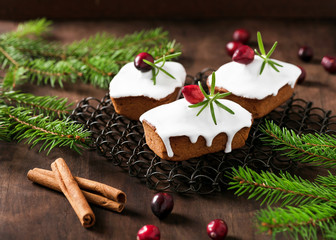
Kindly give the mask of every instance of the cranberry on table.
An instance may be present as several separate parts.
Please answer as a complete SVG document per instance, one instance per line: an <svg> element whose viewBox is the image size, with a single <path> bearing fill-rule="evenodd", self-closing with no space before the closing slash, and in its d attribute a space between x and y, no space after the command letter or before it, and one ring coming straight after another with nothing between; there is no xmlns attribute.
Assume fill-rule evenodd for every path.
<svg viewBox="0 0 336 240"><path fill-rule="evenodd" d="M242 45L244 46L239 47L234 53L232 57L232 60L239 63L243 64L247 64L246 65L250 63L254 60L254 54L255 56L253 49L246 45Z"/></svg>
<svg viewBox="0 0 336 240"><path fill-rule="evenodd" d="M153 67L149 65L143 61L144 59L150 62L154 63L154 59L153 56L146 52L142 52L137 55L134 60L134 66L139 70L142 72L146 72L151 70L152 68Z"/></svg>
<svg viewBox="0 0 336 240"><path fill-rule="evenodd" d="M222 240L226 238L228 230L227 226L224 220L220 219L215 219L208 224L207 228L207 232L209 237L214 240Z"/></svg>
<svg viewBox="0 0 336 240"><path fill-rule="evenodd" d="M173 210L174 204L173 198L171 194L167 193L159 193L155 194L152 200L151 205L152 212L160 219L162 219L168 216L171 212Z"/></svg>
<svg viewBox="0 0 336 240"><path fill-rule="evenodd" d="M311 60L313 57L313 51L311 47L307 46L302 46L301 48L300 46L298 53L298 57L303 61L307 62L311 61Z"/></svg>
<svg viewBox="0 0 336 240"><path fill-rule="evenodd" d="M228 55L232 57L232 56L237 49L239 47L243 45L241 42L231 41L227 43L226 46L226 50L228 54Z"/></svg>
<svg viewBox="0 0 336 240"><path fill-rule="evenodd" d="M158 228L154 225L145 225L138 231L137 236L137 240L160 240L160 232Z"/></svg>
<svg viewBox="0 0 336 240"><path fill-rule="evenodd" d="M324 56L322 59L321 63L325 70L329 72L330 73L336 73L336 57L328 56Z"/></svg>
<svg viewBox="0 0 336 240"><path fill-rule="evenodd" d="M204 96L200 89L198 85L186 85L188 86L184 86L182 90L182 93L184 97L189 103L194 104L201 102L204 100Z"/></svg>
<svg viewBox="0 0 336 240"><path fill-rule="evenodd" d="M302 84L304 81L306 77L306 72L304 68L300 66L297 66L300 68L301 72L300 76L298 78L297 82L298 84Z"/></svg>
<svg viewBox="0 0 336 240"><path fill-rule="evenodd" d="M250 33L245 29L236 29L233 34L233 40L237 42L240 42L244 44L248 43L248 42L250 38Z"/></svg>

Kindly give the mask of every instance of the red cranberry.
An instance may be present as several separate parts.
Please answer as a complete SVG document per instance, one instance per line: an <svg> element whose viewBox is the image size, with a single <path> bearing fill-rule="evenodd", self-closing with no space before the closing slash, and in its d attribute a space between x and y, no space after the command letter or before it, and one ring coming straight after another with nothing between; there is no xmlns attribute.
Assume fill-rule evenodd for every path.
<svg viewBox="0 0 336 240"><path fill-rule="evenodd" d="M248 43L248 42L250 38L250 33L245 29L238 29L234 31L233 36L233 40L239 42L243 43L244 44Z"/></svg>
<svg viewBox="0 0 336 240"><path fill-rule="evenodd" d="M138 231L137 236L137 240L160 240L160 232L158 228L154 225L145 225Z"/></svg>
<svg viewBox="0 0 336 240"><path fill-rule="evenodd" d="M153 56L145 52L142 52L137 55L134 60L134 66L139 70L142 72L146 72L152 69L152 67L143 61L144 59L150 62L154 63L154 59Z"/></svg>
<svg viewBox="0 0 336 240"><path fill-rule="evenodd" d="M207 228L207 232L209 237L214 240L224 240L227 235L228 229L226 223L221 219L215 219L208 224Z"/></svg>
<svg viewBox="0 0 336 240"><path fill-rule="evenodd" d="M300 76L298 78L297 82L298 84L302 84L304 81L306 76L306 72L304 68L300 66L297 66L300 68L301 72Z"/></svg>
<svg viewBox="0 0 336 240"><path fill-rule="evenodd" d="M302 46L304 47L300 47L298 52L298 56L302 61L309 62L313 57L313 51L311 47L307 46Z"/></svg>
<svg viewBox="0 0 336 240"><path fill-rule="evenodd" d="M182 90L182 93L185 98L189 103L194 104L201 102L204 100L204 96L200 89L198 85L186 85L188 86L184 86Z"/></svg>
<svg viewBox="0 0 336 240"><path fill-rule="evenodd" d="M246 45L242 45L244 46L239 47L234 53L232 57L232 60L239 63L243 64L247 64L246 65L250 63L254 60L254 54L255 56L253 49Z"/></svg>
<svg viewBox="0 0 336 240"><path fill-rule="evenodd" d="M322 59L321 63L325 70L329 72L330 73L336 73L336 58L331 56L324 56Z"/></svg>
<svg viewBox="0 0 336 240"><path fill-rule="evenodd" d="M232 56L237 49L239 47L243 45L241 42L231 41L227 43L226 46L226 50L228 54L228 55L232 57Z"/></svg>
<svg viewBox="0 0 336 240"><path fill-rule="evenodd" d="M166 217L170 214L173 209L174 205L173 196L167 193L158 193L156 194L155 194L152 200L151 205L152 212L160 219L162 219Z"/></svg>

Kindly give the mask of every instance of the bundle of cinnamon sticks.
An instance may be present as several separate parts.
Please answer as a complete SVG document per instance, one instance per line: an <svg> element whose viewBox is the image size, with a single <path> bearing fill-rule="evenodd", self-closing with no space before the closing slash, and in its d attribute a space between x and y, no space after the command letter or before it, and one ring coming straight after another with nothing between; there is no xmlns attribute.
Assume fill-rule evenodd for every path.
<svg viewBox="0 0 336 240"><path fill-rule="evenodd" d="M52 171L39 168L35 168L28 171L27 178L33 182L63 193L70 203L77 215L82 225L87 228L93 226L95 222L95 216L91 208L88 203L89 202L94 204L114 211L121 212L124 208L127 199L125 193L118 189L112 187L105 184L83 178L72 176L71 172L63 158L57 158L51 165Z"/></svg>

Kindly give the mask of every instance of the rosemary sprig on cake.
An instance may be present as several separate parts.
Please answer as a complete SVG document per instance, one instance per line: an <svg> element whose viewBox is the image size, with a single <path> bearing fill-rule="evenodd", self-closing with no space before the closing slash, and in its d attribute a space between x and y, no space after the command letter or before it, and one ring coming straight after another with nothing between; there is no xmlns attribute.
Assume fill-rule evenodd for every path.
<svg viewBox="0 0 336 240"><path fill-rule="evenodd" d="M270 51L266 54L266 53L262 39L261 33L258 30L257 35L257 39L260 52L260 54L257 49L255 49L255 53L264 60L261 66L260 72L260 76L261 75L264 69L266 64L269 64L275 71L279 72L279 71L276 66L280 67L284 67L270 59L270 57L274 51L277 45L277 41L274 43Z"/></svg>
<svg viewBox="0 0 336 240"><path fill-rule="evenodd" d="M212 75L212 79L210 91L210 94L207 94L203 88L200 81L197 85L193 85L185 86L182 92L188 102L192 103L193 104L188 107L193 108L202 107L199 111L196 116L199 116L205 108L210 107L211 116L212 116L213 121L217 126L217 122L214 109L213 103L214 103L219 107L225 110L231 114L235 113L229 108L220 102L219 103L218 99L223 98L230 95L231 93L232 92L222 93L216 93L215 95L215 72L213 72Z"/></svg>
<svg viewBox="0 0 336 240"><path fill-rule="evenodd" d="M163 67L165 65L166 61L177 57L181 55L181 52L177 52L169 55L164 55L158 59L154 61L154 59L150 54L146 53L141 53L136 56L134 63L136 68L143 72L147 71L152 70L152 76L153 84L156 85L156 78L160 71L161 71L165 74L173 79L175 79L175 77L165 70ZM157 65L162 62L161 66Z"/></svg>

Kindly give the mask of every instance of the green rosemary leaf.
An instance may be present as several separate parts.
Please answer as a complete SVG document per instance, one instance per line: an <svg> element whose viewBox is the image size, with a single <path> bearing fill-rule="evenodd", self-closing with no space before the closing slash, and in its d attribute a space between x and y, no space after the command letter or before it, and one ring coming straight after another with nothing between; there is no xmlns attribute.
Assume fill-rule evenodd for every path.
<svg viewBox="0 0 336 240"><path fill-rule="evenodd" d="M231 92L225 92L227 93L222 93L217 95L216 93L216 96L214 97L217 101L217 99L224 98L232 94Z"/></svg>
<svg viewBox="0 0 336 240"><path fill-rule="evenodd" d="M192 105L187 106L190 108L195 108L203 105L208 103L208 100L203 101Z"/></svg>
<svg viewBox="0 0 336 240"><path fill-rule="evenodd" d="M270 62L274 64L275 65L276 65L280 67L284 67L282 65L275 62L271 60L267 60Z"/></svg>
<svg viewBox="0 0 336 240"><path fill-rule="evenodd" d="M278 43L277 44L277 40L273 45L270 51L267 53L266 58L270 58L270 57L274 51Z"/></svg>
<svg viewBox="0 0 336 240"><path fill-rule="evenodd" d="M266 64L266 60L264 61L263 62L261 66L260 72L260 76L261 75L264 69Z"/></svg>
<svg viewBox="0 0 336 240"><path fill-rule="evenodd" d="M271 67L276 71L279 72L279 71L274 65L272 61L270 61L268 62Z"/></svg>
<svg viewBox="0 0 336 240"><path fill-rule="evenodd" d="M266 60L264 56L262 56L255 48L254 52L261 58L265 60Z"/></svg>
<svg viewBox="0 0 336 240"><path fill-rule="evenodd" d="M169 55L165 55L162 57L156 60L155 61L156 64L162 62L165 57L165 60L168 60L179 57L182 53L183 52L176 52L178 53L174 53Z"/></svg>
<svg viewBox="0 0 336 240"><path fill-rule="evenodd" d="M154 68L158 67L153 63L145 59L143 59L143 63L144 62L149 65L153 68Z"/></svg>
<svg viewBox="0 0 336 240"><path fill-rule="evenodd" d="M225 105L221 103L217 100L215 100L215 102L217 105L231 114L235 114L234 111L227 107Z"/></svg>
<svg viewBox="0 0 336 240"><path fill-rule="evenodd" d="M198 82L199 87L201 91L202 92L206 99L210 100L210 98L203 88L201 84L201 82Z"/></svg>
<svg viewBox="0 0 336 240"><path fill-rule="evenodd" d="M208 104L205 104L197 114L196 116L199 116L202 111L208 106L209 100L205 100L205 102Z"/></svg>
<svg viewBox="0 0 336 240"><path fill-rule="evenodd" d="M213 105L213 101L211 99L209 103L210 105L210 110L212 118L215 124L216 126L217 124L215 114Z"/></svg>
<svg viewBox="0 0 336 240"><path fill-rule="evenodd" d="M173 79L174 79L176 78L161 67L156 67L168 76L172 78Z"/></svg>
<svg viewBox="0 0 336 240"><path fill-rule="evenodd" d="M215 80L216 80L215 76L215 72L212 72L212 75L211 88L210 94L213 95L214 95L215 87Z"/></svg>
<svg viewBox="0 0 336 240"><path fill-rule="evenodd" d="M157 74L155 68L152 68L151 72L152 70L152 76L153 84L156 85L156 78Z"/></svg>
<svg viewBox="0 0 336 240"><path fill-rule="evenodd" d="M261 54L266 56L266 54L263 43L261 35L261 34L258 30L257 34L257 38L258 44Z"/></svg>

